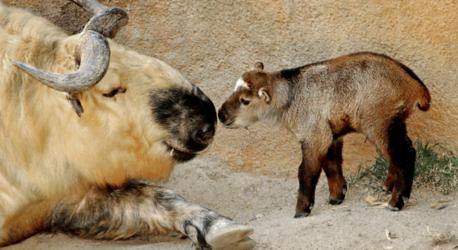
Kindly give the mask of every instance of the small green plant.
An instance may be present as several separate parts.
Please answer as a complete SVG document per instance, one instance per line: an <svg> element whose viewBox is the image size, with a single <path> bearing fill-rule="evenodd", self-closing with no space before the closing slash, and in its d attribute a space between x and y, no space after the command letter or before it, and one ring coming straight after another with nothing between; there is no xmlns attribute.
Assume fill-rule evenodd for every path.
<svg viewBox="0 0 458 250"><path fill-rule="evenodd" d="M431 187L444 194L448 194L457 190L458 188L458 156L452 154L452 153L437 145L431 145L417 142L415 146L417 152L416 159L416 166L414 184L418 187ZM355 184L358 180L367 179L370 183L383 181L386 177L387 171L389 164L379 153L376 158L375 162L372 166L360 169L356 175L349 178L349 184Z"/></svg>

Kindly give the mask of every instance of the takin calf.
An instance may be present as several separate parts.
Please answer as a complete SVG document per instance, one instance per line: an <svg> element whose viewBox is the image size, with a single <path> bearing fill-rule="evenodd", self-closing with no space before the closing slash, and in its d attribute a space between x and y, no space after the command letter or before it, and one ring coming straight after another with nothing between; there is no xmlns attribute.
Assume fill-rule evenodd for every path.
<svg viewBox="0 0 458 250"><path fill-rule="evenodd" d="M175 232L188 236L198 248L243 247L252 247L254 242L247 237L252 231L250 227L239 224L209 209L190 203L172 191L154 184L154 182L167 179L176 163L190 160L211 143L214 135L217 119L215 107L209 98L196 86L187 81L180 73L162 61L137 53L110 40L127 21L127 13L119 8L109 8L93 0L72 0L94 15L81 33L70 36L48 21L22 10L4 6L0 1L0 246L12 244L40 232L62 232L87 238L104 239L126 239L133 236L146 236Z"/></svg>
<svg viewBox="0 0 458 250"><path fill-rule="evenodd" d="M244 73L236 83L234 92L223 104L218 113L219 120L228 128L246 127L260 120L269 120L283 125L293 133L301 143L302 159L298 172L299 186L295 218L309 215L314 204L316 187L322 168L327 176L330 194L329 204L340 204L344 199L347 187L342 172L342 157L343 135L352 132L363 133L380 151L390 164L384 189L393 192L387 208L395 211L402 209L411 193L415 164L416 152L406 130L406 120L416 107L423 111L427 111L430 105L431 98L427 88L417 76L406 66L384 55L372 53L356 53L321 62L311 64L296 68L265 73L263 63L257 63L254 70Z"/></svg>

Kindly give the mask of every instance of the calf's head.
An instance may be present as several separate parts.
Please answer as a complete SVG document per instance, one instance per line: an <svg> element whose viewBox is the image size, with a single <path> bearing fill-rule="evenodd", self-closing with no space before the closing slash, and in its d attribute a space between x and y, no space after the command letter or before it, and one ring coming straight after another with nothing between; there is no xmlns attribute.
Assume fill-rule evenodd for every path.
<svg viewBox="0 0 458 250"><path fill-rule="evenodd" d="M219 119L225 127L231 128L246 127L269 115L272 110L272 89L274 79L272 75L263 71L264 67L262 63L257 62L254 69L243 74L241 78L236 81L235 87L233 92L229 97L222 105L218 112Z"/></svg>
<svg viewBox="0 0 458 250"><path fill-rule="evenodd" d="M190 83L177 71L160 60L145 56L124 48L106 39L114 36L119 28L127 23L127 13L117 8L109 8L94 1L74 0L77 4L94 13L82 33L56 41L55 62L45 70L15 61L15 65L42 83L57 91L44 90L54 97L47 99L47 105L55 104L53 108L64 112L58 115L62 121L60 126L57 120L46 125L60 127L48 130L65 134L64 140L73 142L64 144L69 147L62 152L73 152L65 157L81 162L78 158L84 156L88 165L90 161L99 161L93 164L122 165L117 162L107 162L107 158L125 160L132 159L132 164L138 164L139 159L146 155L160 161L167 159L178 161L185 161L191 159L210 144L215 133L216 113L213 103L198 87ZM63 105L62 93L66 93L70 105ZM48 71L66 72L70 69L77 69L72 73L52 73ZM137 156L119 156L131 152Z"/></svg>

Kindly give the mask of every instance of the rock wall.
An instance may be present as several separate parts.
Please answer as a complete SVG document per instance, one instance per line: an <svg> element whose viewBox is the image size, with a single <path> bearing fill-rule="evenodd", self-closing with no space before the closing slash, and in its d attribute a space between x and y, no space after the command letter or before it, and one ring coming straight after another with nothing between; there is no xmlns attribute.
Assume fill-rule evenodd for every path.
<svg viewBox="0 0 458 250"><path fill-rule="evenodd" d="M420 76L431 91L433 100L432 109L426 113L416 112L408 122L409 133L416 139L443 144L458 153L458 0L429 1L425 0L390 1L376 0L358 0L342 1L320 0L299 1L293 0L261 0L239 1L211 0L138 0L104 0L105 5L124 7L130 14L129 24L118 34L116 41L142 53L162 59L181 71L190 81L199 85L219 106L231 90L236 79L256 61L264 61L267 70L276 70L285 67L297 66L357 51L372 51L387 54L406 64ZM232 168L270 175L294 176L300 160L299 146L291 135L281 129L258 125L246 130L229 130L219 127L213 147L207 152L206 157L218 157L228 162ZM89 16L67 0L2 0L6 4L30 9L34 12L51 20L71 33L78 32ZM345 141L344 154L346 169L354 169L372 160L376 149L361 136L351 134Z"/></svg>

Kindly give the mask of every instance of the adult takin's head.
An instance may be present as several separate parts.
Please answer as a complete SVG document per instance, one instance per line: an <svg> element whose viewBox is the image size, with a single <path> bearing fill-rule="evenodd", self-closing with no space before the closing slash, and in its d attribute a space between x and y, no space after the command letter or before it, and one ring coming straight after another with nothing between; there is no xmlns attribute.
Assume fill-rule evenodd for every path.
<svg viewBox="0 0 458 250"><path fill-rule="evenodd" d="M252 70L243 74L241 78L237 80L233 92L227 100L223 103L218 112L219 119L225 127L232 128L247 127L260 120L271 118L275 119L276 111L285 105L285 95L287 95L287 86L281 83L280 79L277 72L271 73L264 71L264 66L262 62L257 62Z"/></svg>
<svg viewBox="0 0 458 250"><path fill-rule="evenodd" d="M62 150L70 164L75 161L81 161L81 154L85 157L87 168L96 169L95 165L110 165L125 169L128 164L142 165L170 165L177 161L185 161L191 159L210 144L214 136L217 119L215 108L212 102L197 86L190 83L177 71L160 60L140 54L125 48L107 39L115 36L117 31L127 23L128 16L124 10L117 8L110 8L93 1L73 0L78 4L94 14L81 33L71 36L59 32L53 37L49 36L50 55L47 62L24 59L26 63L14 62L16 66L42 84L31 85L37 88L34 92L47 95L46 101L41 104L41 114L59 112L59 118L55 118L52 123L48 122L45 126L54 126L48 130L66 137L66 148ZM40 69L30 65L40 65ZM127 175L135 177L136 173ZM69 104L62 103L67 99ZM84 144L84 155L81 149ZM104 155L103 159L96 155Z"/></svg>
<svg viewBox="0 0 458 250"><path fill-rule="evenodd" d="M16 243L40 232L64 233L85 238L116 240L165 234L172 232L188 236L197 249L252 249L255 243L248 237L252 232L252 228L235 222L211 210L189 202L174 192L157 185L157 181L163 181L168 178L176 162L190 159L209 145L214 135L217 118L214 105L197 86L190 83L178 72L164 62L135 52L105 38L114 36L117 30L127 23L127 13L121 9L108 7L95 0L71 0L94 14L80 34L70 36L48 21L23 10L3 5L0 0L0 222L0 247Z"/></svg>
<svg viewBox="0 0 458 250"><path fill-rule="evenodd" d="M212 102L197 86L193 86L191 90L180 88L159 89L151 92L150 103L155 121L168 131L168 136L164 142L175 159L179 161L183 161L188 160L194 157L196 152L200 151L206 148L212 140L215 133L215 126L217 121L215 108Z"/></svg>

